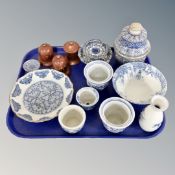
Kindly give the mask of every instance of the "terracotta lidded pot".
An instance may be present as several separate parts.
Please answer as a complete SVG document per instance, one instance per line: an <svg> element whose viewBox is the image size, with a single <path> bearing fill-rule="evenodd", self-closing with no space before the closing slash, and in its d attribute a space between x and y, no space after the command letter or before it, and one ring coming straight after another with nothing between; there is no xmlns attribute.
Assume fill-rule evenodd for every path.
<svg viewBox="0 0 175 175"><path fill-rule="evenodd" d="M70 71L69 61L67 57L62 55L55 55L52 60L52 64L54 69L61 72L66 73L64 74L69 75Z"/></svg>
<svg viewBox="0 0 175 175"><path fill-rule="evenodd" d="M144 28L140 23L135 22L130 25L123 28L121 33L116 39L114 43L114 49L116 58L119 62L123 63L137 61L144 61L146 57L149 53L151 49L151 46L149 41L147 38L147 32Z"/></svg>
<svg viewBox="0 0 175 175"><path fill-rule="evenodd" d="M75 65L79 63L80 62L80 58L78 56L78 52L80 47L78 43L74 41L69 41L65 43L64 46L64 50L66 53L69 60L69 64L71 65Z"/></svg>
<svg viewBox="0 0 175 175"><path fill-rule="evenodd" d="M38 49L39 56L39 60L41 64L47 67L50 67L52 64L53 51L53 47L49 44L47 43L43 43Z"/></svg>

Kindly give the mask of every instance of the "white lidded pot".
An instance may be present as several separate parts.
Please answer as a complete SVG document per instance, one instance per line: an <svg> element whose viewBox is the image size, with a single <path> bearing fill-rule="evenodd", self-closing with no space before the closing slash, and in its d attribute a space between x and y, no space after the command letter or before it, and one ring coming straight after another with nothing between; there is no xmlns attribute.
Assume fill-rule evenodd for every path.
<svg viewBox="0 0 175 175"><path fill-rule="evenodd" d="M163 96L159 95L154 95L151 100L151 104L146 107L141 113L139 120L139 124L142 129L147 132L152 132L156 130L161 126L163 119L163 112L166 111L169 105L169 103L167 99Z"/></svg>

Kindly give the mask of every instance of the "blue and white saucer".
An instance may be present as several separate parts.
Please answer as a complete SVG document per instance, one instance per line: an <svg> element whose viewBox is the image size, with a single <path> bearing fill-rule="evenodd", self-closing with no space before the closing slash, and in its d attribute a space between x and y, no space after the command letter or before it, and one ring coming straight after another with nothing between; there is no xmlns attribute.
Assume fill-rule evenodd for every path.
<svg viewBox="0 0 175 175"><path fill-rule="evenodd" d="M106 44L101 41L102 40L97 39L94 39L87 41L80 49L78 53L79 56L82 62L84 62L86 64L92 61L99 60L106 61L104 62L109 62L112 57L112 51L110 47Z"/></svg>

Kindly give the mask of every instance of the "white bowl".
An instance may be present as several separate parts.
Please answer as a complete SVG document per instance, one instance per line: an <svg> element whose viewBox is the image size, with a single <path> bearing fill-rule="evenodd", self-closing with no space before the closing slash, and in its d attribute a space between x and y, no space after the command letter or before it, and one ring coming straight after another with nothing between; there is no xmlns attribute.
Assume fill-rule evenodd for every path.
<svg viewBox="0 0 175 175"><path fill-rule="evenodd" d="M81 105L85 110L89 110L93 109L99 100L99 94L97 90L91 87L84 87L80 89L79 89L76 94L76 100L80 106Z"/></svg>
<svg viewBox="0 0 175 175"><path fill-rule="evenodd" d="M112 97L103 101L99 109L99 114L105 128L109 131L113 133L117 133L121 132L129 126L131 125L135 117L135 113L133 108L131 104L125 100L121 98L117 97Z"/></svg>
<svg viewBox="0 0 175 175"><path fill-rule="evenodd" d="M94 87L95 88L99 90L102 90L107 86L113 75L113 69L110 64L106 63L108 62L97 60L99 61L93 61L87 64L84 69L84 75L87 81L88 86Z"/></svg>
<svg viewBox="0 0 175 175"><path fill-rule="evenodd" d="M84 125L86 118L86 114L84 110L80 106L76 105L69 105L62 109L58 115L58 120L63 130L71 134L77 133L77 132L81 130Z"/></svg>
<svg viewBox="0 0 175 175"><path fill-rule="evenodd" d="M152 97L157 94L161 95L165 95L167 90L167 83L165 78L163 74L155 67L149 64L148 64L141 62L130 62L132 63L127 63L119 67L115 72L113 76L112 83L113 81L113 86L115 90L120 96L129 101L135 104L143 105L148 104L149 104Z"/></svg>

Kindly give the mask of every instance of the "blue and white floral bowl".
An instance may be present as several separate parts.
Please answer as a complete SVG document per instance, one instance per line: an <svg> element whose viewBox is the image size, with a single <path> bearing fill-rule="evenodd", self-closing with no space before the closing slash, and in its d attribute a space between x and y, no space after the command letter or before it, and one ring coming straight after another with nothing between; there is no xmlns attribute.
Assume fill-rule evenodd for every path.
<svg viewBox="0 0 175 175"><path fill-rule="evenodd" d="M93 61L87 64L84 69L84 75L87 81L87 85L99 90L103 90L108 84L111 79L112 79L113 73L113 69L110 64L104 61L98 60L97 61Z"/></svg>
<svg viewBox="0 0 175 175"><path fill-rule="evenodd" d="M131 125L134 120L135 116L135 112L131 104L125 100L121 98L117 97L112 97L103 101L100 106L99 110L99 114L103 124L105 128L109 131L113 133L117 133L121 132Z"/></svg>
<svg viewBox="0 0 175 175"><path fill-rule="evenodd" d="M94 39L87 41L80 49L78 53L79 56L82 62L84 62L86 64L92 61L99 60L100 60L104 61L109 62L112 57L112 51L110 47L106 44L101 41L102 40L97 39Z"/></svg>
<svg viewBox="0 0 175 175"><path fill-rule="evenodd" d="M99 100L99 94L97 90L91 87L84 87L80 89L79 89L76 94L76 100L80 106L81 105L85 110L89 110L93 109Z"/></svg>
<svg viewBox="0 0 175 175"><path fill-rule="evenodd" d="M160 95L165 95L167 90L167 82L163 74L155 67L149 64L141 62L130 62L132 63L127 63L119 67L114 73L112 81L115 91L123 98L127 100L132 103L140 105L145 105L150 103L151 98L155 95L159 94Z"/></svg>
<svg viewBox="0 0 175 175"><path fill-rule="evenodd" d="M49 69L41 69L43 70L38 70L31 72L28 73L22 77L18 79L10 95L10 101L11 107L14 113L19 117L27 121L36 123L38 122L42 122L50 120L57 116L58 111L62 109L64 107L70 104L73 94L73 85L69 78L64 74L55 70Z"/></svg>
<svg viewBox="0 0 175 175"><path fill-rule="evenodd" d="M114 49L116 57L117 60L122 63L137 61L144 61L146 57L149 53L151 49L151 46L149 41L147 38L147 32L140 23L133 23L129 26L127 26L123 28L121 33L116 39L114 43Z"/></svg>

